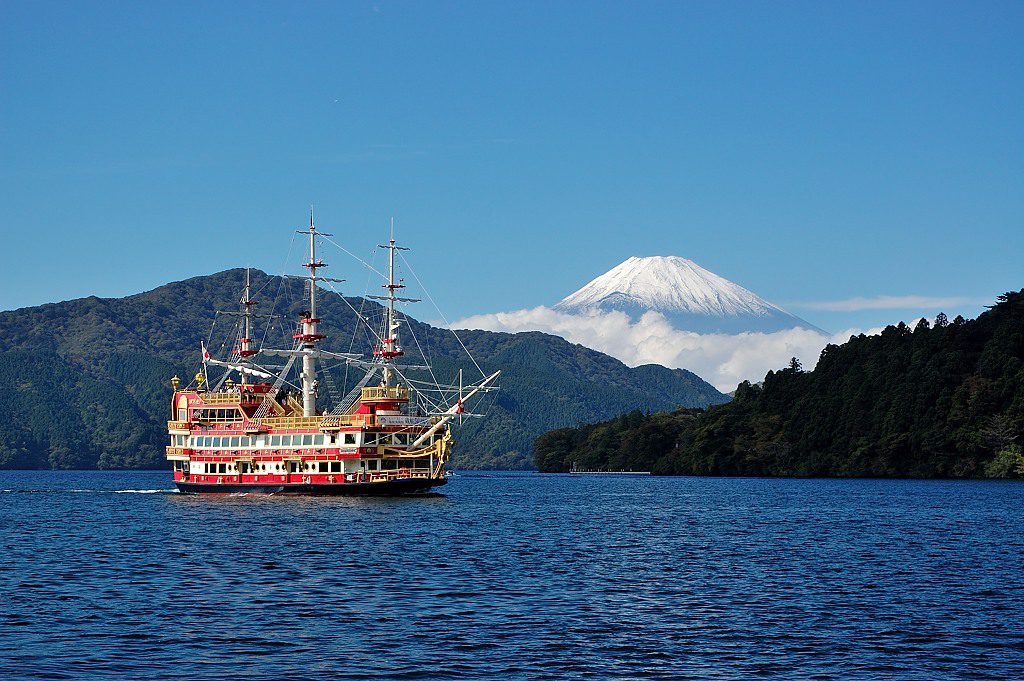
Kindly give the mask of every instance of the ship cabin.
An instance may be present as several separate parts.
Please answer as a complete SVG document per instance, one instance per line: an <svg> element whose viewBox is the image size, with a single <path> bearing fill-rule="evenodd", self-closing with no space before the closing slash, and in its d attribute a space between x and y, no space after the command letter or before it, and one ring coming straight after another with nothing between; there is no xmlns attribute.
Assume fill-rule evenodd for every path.
<svg viewBox="0 0 1024 681"><path fill-rule="evenodd" d="M179 382L172 381L175 389L172 401L174 420L168 422L169 444L166 457L173 463L174 481L205 484L254 485L298 484L313 485L383 482L406 478L444 478L444 465L451 442L447 426L440 427L421 442L416 442L437 423L438 417L406 415L401 407L410 400L407 386L363 387L358 398L344 413L303 416L301 396L286 390L275 391L270 383L234 385L228 380L220 390L179 390Z"/></svg>

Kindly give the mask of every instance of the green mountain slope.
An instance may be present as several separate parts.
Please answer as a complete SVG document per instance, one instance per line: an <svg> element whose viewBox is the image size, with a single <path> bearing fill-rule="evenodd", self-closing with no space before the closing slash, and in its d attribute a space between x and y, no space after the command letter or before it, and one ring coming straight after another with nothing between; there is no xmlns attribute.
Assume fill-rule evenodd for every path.
<svg viewBox="0 0 1024 681"><path fill-rule="evenodd" d="M923 320L912 330L903 323L887 327L879 336L856 336L844 345L826 347L814 372L803 372L798 364L767 375L762 387L741 383L732 402L705 410L689 409L646 415L637 411L596 425L550 431L535 442L536 463L542 471L567 471L575 462L579 468L652 470L662 474L721 475L979 477L1024 476L1024 458L1019 447L1024 440L1024 293L1002 295L998 303L975 320L937 318L934 326Z"/></svg>
<svg viewBox="0 0 1024 681"><path fill-rule="evenodd" d="M0 468L162 467L170 376L189 377L196 372L200 342L211 336L210 347L215 355L233 346L232 323L222 318L214 328L215 310L235 310L245 271L239 269L169 284L148 292L119 299L88 298L0 313L0 433ZM598 420L634 409L657 410L721 403L729 399L690 372L655 366L631 368L608 356L542 333L508 334L466 330L460 337L485 372L502 369L501 390L472 405L472 411L486 411L486 418L467 418L458 433L455 466L467 468L530 468L532 443L536 436L552 428ZM468 382L480 375L451 332L411 320L404 340L410 364L429 356L440 382L455 382L461 367ZM354 333L357 312L373 319L381 307L366 300L324 293L319 310L329 350L367 352L371 341L365 332ZM277 347L290 345L291 323L303 309L302 283L253 272L253 284L262 302L258 310L281 315L259 339ZM341 371L333 374L342 393L362 376Z"/></svg>

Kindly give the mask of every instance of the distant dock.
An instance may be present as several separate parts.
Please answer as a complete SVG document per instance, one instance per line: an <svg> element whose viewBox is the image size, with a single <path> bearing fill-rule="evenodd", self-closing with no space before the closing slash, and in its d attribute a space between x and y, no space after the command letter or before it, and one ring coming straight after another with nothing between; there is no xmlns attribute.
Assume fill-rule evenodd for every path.
<svg viewBox="0 0 1024 681"><path fill-rule="evenodd" d="M590 470L573 469L568 472L573 475L651 475L650 471L626 471L622 470L618 471Z"/></svg>

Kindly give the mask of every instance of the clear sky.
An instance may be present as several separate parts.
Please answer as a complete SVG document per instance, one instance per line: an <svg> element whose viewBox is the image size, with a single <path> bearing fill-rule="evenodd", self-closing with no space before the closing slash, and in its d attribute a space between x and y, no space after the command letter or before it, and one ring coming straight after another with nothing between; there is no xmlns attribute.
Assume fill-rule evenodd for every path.
<svg viewBox="0 0 1024 681"><path fill-rule="evenodd" d="M384 238L392 214L419 272L450 318L552 303L630 255L675 254L687 257L828 329L908 318L927 303L878 302L880 296L956 299L945 311L972 313L999 292L1024 285L1024 3L1017 2L501 2L377 2L291 3L3 2L0 12L0 310L89 295L120 296L183 278L246 264L279 273L294 230L315 202L320 227L363 256ZM334 256L330 275L360 282L345 290L360 294L365 282L351 262Z"/></svg>

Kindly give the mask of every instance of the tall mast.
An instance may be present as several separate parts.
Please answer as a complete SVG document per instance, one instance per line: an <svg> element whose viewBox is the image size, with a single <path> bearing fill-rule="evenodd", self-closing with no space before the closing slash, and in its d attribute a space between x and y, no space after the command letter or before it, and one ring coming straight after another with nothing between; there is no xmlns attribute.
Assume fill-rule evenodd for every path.
<svg viewBox="0 0 1024 681"><path fill-rule="evenodd" d="M245 284L242 298L240 302L243 319L243 333L240 339L238 353L243 363L257 353L251 348L252 340L251 334L252 324L252 307L257 303L251 299L250 270L248 267L245 273ZM247 376L245 371L240 371L240 381L243 385L247 383Z"/></svg>
<svg viewBox="0 0 1024 681"><path fill-rule="evenodd" d="M411 299L396 298L396 290L406 287L401 283L396 283L395 276L395 251L409 249L397 246L394 236L394 221L392 217L390 239L387 246L379 245L379 247L389 249L389 263L388 282L384 287L388 292L386 298L387 306L384 338L379 352L374 354L379 354L383 361L382 386L387 387L392 385L394 371L391 365L394 358L405 354L398 345L398 331L400 324L395 313L395 303L400 300L412 302Z"/></svg>
<svg viewBox="0 0 1024 681"><path fill-rule="evenodd" d="M304 265L310 271L308 279L309 309L301 321L301 331L295 335L302 349L302 372L301 377L303 401L303 415L307 417L316 416L316 369L315 346L324 336L318 332L317 324L321 321L317 316L316 300L317 284L317 269L327 265L316 258L316 238L317 234L311 207L309 230L298 232L309 234L309 262Z"/></svg>

